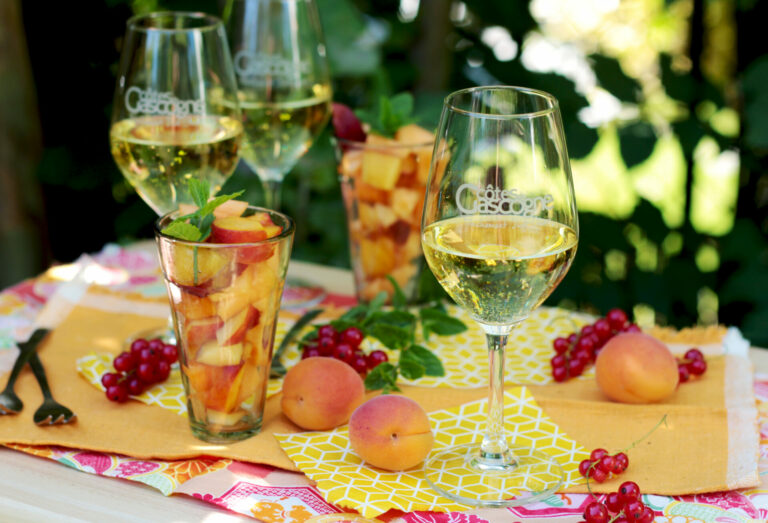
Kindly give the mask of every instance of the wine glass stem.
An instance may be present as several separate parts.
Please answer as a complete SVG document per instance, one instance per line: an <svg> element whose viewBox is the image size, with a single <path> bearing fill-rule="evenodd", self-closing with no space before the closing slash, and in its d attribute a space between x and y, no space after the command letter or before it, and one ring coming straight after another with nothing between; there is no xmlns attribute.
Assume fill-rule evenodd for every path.
<svg viewBox="0 0 768 523"><path fill-rule="evenodd" d="M263 182L265 201L265 207L274 210L279 210L281 205L281 187L282 183L281 180L269 179L265 179Z"/></svg>
<svg viewBox="0 0 768 523"><path fill-rule="evenodd" d="M487 467L493 468L498 467L503 468L515 463L515 458L509 449L506 440L504 428L504 362L505 348L511 326L500 327L483 325L486 333L489 355L490 383L488 403L488 411L487 428L481 446L479 461Z"/></svg>

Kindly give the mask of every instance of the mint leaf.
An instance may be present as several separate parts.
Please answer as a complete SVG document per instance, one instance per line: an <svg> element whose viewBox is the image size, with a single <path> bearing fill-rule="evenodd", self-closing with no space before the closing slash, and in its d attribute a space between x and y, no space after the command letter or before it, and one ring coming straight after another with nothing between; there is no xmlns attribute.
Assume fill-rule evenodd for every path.
<svg viewBox="0 0 768 523"><path fill-rule="evenodd" d="M365 315L366 321L372 317L384 304L388 297L386 292L381 291L371 300L367 307L367 310Z"/></svg>
<svg viewBox="0 0 768 523"><path fill-rule="evenodd" d="M210 185L208 181L204 180L198 180L193 178L188 181L190 195L198 208L203 208L206 204L210 195Z"/></svg>
<svg viewBox="0 0 768 523"><path fill-rule="evenodd" d="M411 332L404 328L392 325L376 323L368 326L367 333L380 341L387 347L391 349L400 349L405 347L411 342Z"/></svg>
<svg viewBox="0 0 768 523"><path fill-rule="evenodd" d="M403 355L408 354L408 357L419 363L425 367L425 375L439 377L445 375L445 371L439 358L431 351L420 345L413 345L402 353Z"/></svg>
<svg viewBox="0 0 768 523"><path fill-rule="evenodd" d="M408 92L402 92L390 98L389 100L392 112L400 117L408 118L412 115L414 108L414 97Z"/></svg>
<svg viewBox="0 0 768 523"><path fill-rule="evenodd" d="M406 328L412 328L417 318L412 314L406 311L393 310L391 311L379 311L373 314L370 318L370 323L379 323Z"/></svg>
<svg viewBox="0 0 768 523"><path fill-rule="evenodd" d="M351 322L359 322L363 320L366 316L368 311L368 307L364 305L358 305L351 308L338 319Z"/></svg>
<svg viewBox="0 0 768 523"><path fill-rule="evenodd" d="M203 206L199 206L200 210L199 212L203 215L207 215L211 213L218 207L225 202L236 198L243 194L243 190L234 193L226 195L220 195L206 202Z"/></svg>
<svg viewBox="0 0 768 523"><path fill-rule="evenodd" d="M459 320L436 308L425 308L420 311L420 316L424 338L428 341L430 333L434 333L440 335L456 335L468 329L465 324Z"/></svg>
<svg viewBox="0 0 768 523"><path fill-rule="evenodd" d="M186 222L181 219L177 219L172 222L161 230L163 234L184 240L191 241L198 241L201 237L201 232L197 227Z"/></svg>
<svg viewBox="0 0 768 523"><path fill-rule="evenodd" d="M405 379L415 380L425 376L425 368L417 359L407 356L410 351L404 351L401 355L398 365L398 369Z"/></svg>
<svg viewBox="0 0 768 523"><path fill-rule="evenodd" d="M393 306L396 310L400 310L405 308L407 299L405 295L399 285L393 277L387 274L387 278L393 286L394 291L392 301Z"/></svg>
<svg viewBox="0 0 768 523"><path fill-rule="evenodd" d="M384 393L401 390L396 385L397 374L398 372L396 367L392 364L388 362L384 362L375 367L374 369L369 372L364 381L366 389L370 391L375 390L383 390Z"/></svg>
<svg viewBox="0 0 768 523"><path fill-rule="evenodd" d="M376 106L373 110L359 110L355 112L359 119L368 124L372 132L388 137L392 137L400 127L416 122L416 120L413 116L413 109L414 105L413 96L407 92L402 92L390 98L382 96Z"/></svg>

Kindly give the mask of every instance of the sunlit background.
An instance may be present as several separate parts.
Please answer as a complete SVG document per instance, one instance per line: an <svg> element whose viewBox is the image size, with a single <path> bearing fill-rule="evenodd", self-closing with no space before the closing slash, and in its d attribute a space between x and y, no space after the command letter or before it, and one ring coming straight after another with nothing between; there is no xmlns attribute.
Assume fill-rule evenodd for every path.
<svg viewBox="0 0 768 523"><path fill-rule="evenodd" d="M754 343L768 346L768 157L768 47L758 48L767 5L754 0L466 0L318 0L334 79L335 99L356 107L369 105L380 97L406 90L414 92L423 125L435 127L443 96L454 89L483 84L525 85L554 93L561 102L582 225L579 252L571 272L548 303L600 313L616 305L632 311L638 323L682 325L722 323L739 326ZM28 223L7 234L0 283L8 285L37 271L50 260L67 261L110 242L126 242L149 237L153 213L134 193L109 158L107 135L114 78L125 20L132 14L160 9L202 10L220 15L227 2L198 0L94 0L83 5L57 6L42 20L16 0L19 16L2 21L30 52L17 60L18 85L34 86L32 102L25 114L0 116L0 137L9 120L24 121L43 148L27 147L28 171L37 184L21 183L16 195L0 194L0 201L7 209L12 198L25 200ZM330 135L327 131L286 180L284 206L297 220L295 258L349 267L346 231ZM242 163L227 188L245 188L251 201L260 202L260 186ZM41 231L43 242L28 230Z"/></svg>

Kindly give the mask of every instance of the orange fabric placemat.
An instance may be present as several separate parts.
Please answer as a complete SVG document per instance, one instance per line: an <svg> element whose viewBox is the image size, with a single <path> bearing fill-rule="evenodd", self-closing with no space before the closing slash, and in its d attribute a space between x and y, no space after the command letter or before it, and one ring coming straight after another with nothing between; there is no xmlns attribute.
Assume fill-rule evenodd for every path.
<svg viewBox="0 0 768 523"><path fill-rule="evenodd" d="M757 466L758 434L749 360L734 356L709 357L709 369L702 379L682 385L676 394L665 403L649 406L635 406L608 402L601 395L592 380L575 380L564 384L528 385L541 408L569 435L588 449L602 447L614 453L630 445L667 414L667 422L630 452L630 468L617 479L593 487L606 491L615 489L621 481L632 480L642 483L644 492L669 495L732 489L758 485ZM166 322L157 302L145 302L134 296L111 295L108 310L104 310L103 294L94 288L85 294L38 349L56 398L79 415L77 424L40 428L32 423L32 414L43 398L31 373L26 369L17 381L16 390L27 406L19 415L0 417L0 443L62 446L130 455L139 458L177 459L208 455L298 470L280 448L272 434L299 430L280 413L280 395L267 400L263 432L253 438L226 446L205 443L192 436L186 419L172 412L132 401L122 404L112 403L77 374L74 361L90 352L120 352L122 340L141 330L162 326ZM420 403L428 411L448 408L485 397L487 390L403 387L403 392ZM478 357L484 357L484 348L478 347ZM581 486L572 490L585 491Z"/></svg>

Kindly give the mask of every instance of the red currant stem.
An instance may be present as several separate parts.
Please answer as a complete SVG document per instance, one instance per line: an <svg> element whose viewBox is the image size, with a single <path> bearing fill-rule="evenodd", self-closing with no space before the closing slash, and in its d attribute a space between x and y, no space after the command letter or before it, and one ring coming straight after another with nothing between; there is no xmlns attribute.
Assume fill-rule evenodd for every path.
<svg viewBox="0 0 768 523"><path fill-rule="evenodd" d="M641 442L647 438L660 427L663 422L666 427L666 421L668 414L665 414L657 423L652 429L640 438L632 443L632 444L624 449L620 450L619 453L622 452L626 453L629 450L634 448Z"/></svg>
<svg viewBox="0 0 768 523"><path fill-rule="evenodd" d="M589 495L596 501L599 501L597 497L593 492L590 485L590 473L591 471L596 465L599 460L594 462L590 465L590 466L587 471L586 478L586 484L588 491Z"/></svg>
<svg viewBox="0 0 768 523"><path fill-rule="evenodd" d="M621 510L621 511L611 518L608 523L611 523L618 519L620 517L625 517L624 510Z"/></svg>

